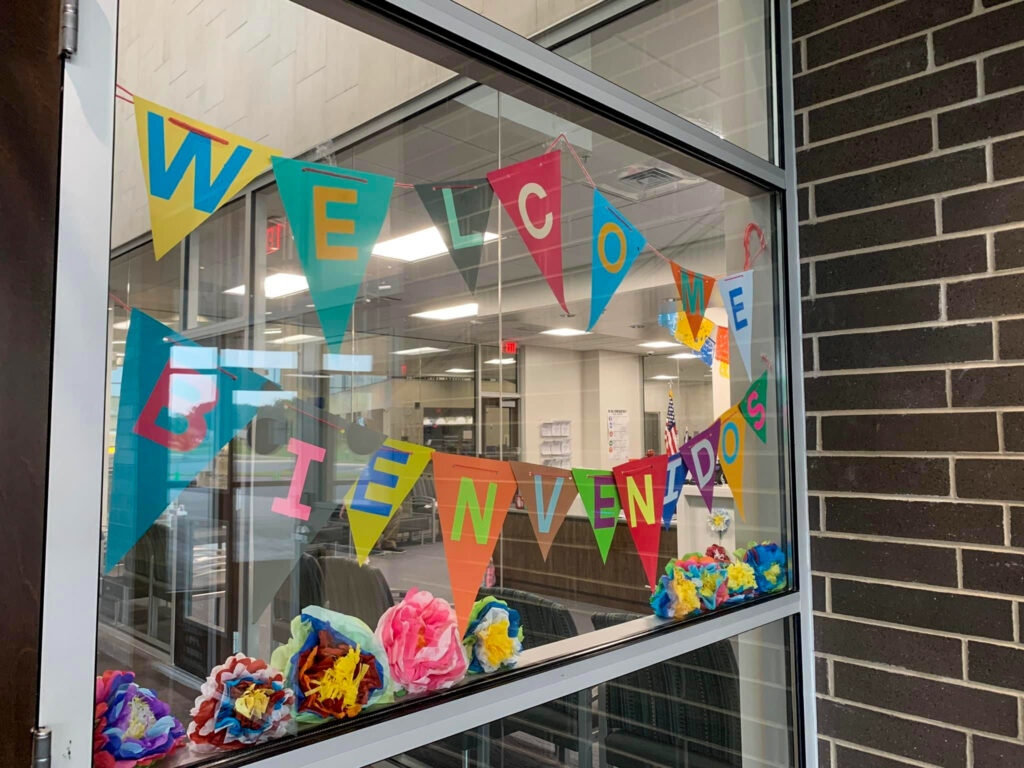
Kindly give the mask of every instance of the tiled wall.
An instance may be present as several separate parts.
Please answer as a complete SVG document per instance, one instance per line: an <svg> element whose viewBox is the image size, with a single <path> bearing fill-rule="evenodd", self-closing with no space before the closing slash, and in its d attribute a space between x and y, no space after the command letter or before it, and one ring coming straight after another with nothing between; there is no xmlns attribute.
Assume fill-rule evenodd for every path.
<svg viewBox="0 0 1024 768"><path fill-rule="evenodd" d="M833 768L891 768L913 765L985 768L1024 766L1024 648L1021 628L1024 594L1024 1L987 0L804 0L792 4L806 381L821 765Z"/></svg>

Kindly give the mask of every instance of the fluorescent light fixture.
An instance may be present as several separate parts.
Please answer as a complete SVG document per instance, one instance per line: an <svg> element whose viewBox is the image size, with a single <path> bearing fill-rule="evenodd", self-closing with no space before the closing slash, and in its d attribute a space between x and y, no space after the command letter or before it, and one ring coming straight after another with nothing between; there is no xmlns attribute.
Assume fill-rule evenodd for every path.
<svg viewBox="0 0 1024 768"><path fill-rule="evenodd" d="M130 320L124 320L112 324L112 329L124 330L128 329L130 325Z"/></svg>
<svg viewBox="0 0 1024 768"><path fill-rule="evenodd" d="M422 346L424 347L419 347L396 351L392 354L407 356L413 356L431 354L445 351L447 349L428 346Z"/></svg>
<svg viewBox="0 0 1024 768"><path fill-rule="evenodd" d="M484 363L491 365L504 365L511 364L516 362L516 358L507 358L499 359L494 359L488 360Z"/></svg>
<svg viewBox="0 0 1024 768"><path fill-rule="evenodd" d="M681 352L672 355L668 355L668 359L694 359L698 356L692 352Z"/></svg>
<svg viewBox="0 0 1024 768"><path fill-rule="evenodd" d="M323 355L322 362L322 369L330 371L361 372L372 372L373 368L373 355L341 354L329 353Z"/></svg>
<svg viewBox="0 0 1024 768"><path fill-rule="evenodd" d="M447 369L444 373L457 374L470 374L474 372L474 369L453 368L451 369Z"/></svg>
<svg viewBox="0 0 1024 768"><path fill-rule="evenodd" d="M640 347L656 349L676 347L681 345L675 342L663 341L652 341L639 344Z"/></svg>
<svg viewBox="0 0 1024 768"><path fill-rule="evenodd" d="M659 374L650 378L653 380L663 381L672 380L678 379L678 376L674 376L665 374Z"/></svg>
<svg viewBox="0 0 1024 768"><path fill-rule="evenodd" d="M265 335L276 335L282 333L282 329L278 328L271 328L263 330Z"/></svg>
<svg viewBox="0 0 1024 768"><path fill-rule="evenodd" d="M582 335L586 335L590 332L577 329L569 328L555 328L547 330L541 332L542 334L547 335L566 337Z"/></svg>
<svg viewBox="0 0 1024 768"><path fill-rule="evenodd" d="M413 262L447 253L447 248L437 227L432 226L425 229L410 233L399 237L375 243L371 254L408 262ZM499 237L496 233L484 232L484 242L493 241Z"/></svg>
<svg viewBox="0 0 1024 768"><path fill-rule="evenodd" d="M226 367L276 369L293 369L297 367L297 353L292 351L251 350L234 349L221 349L220 354L220 365Z"/></svg>
<svg viewBox="0 0 1024 768"><path fill-rule="evenodd" d="M411 317L434 320L451 320L478 315L479 304L475 303L468 303L466 304L456 305L412 314Z"/></svg>
<svg viewBox="0 0 1024 768"><path fill-rule="evenodd" d="M124 340L113 340L111 343L115 345L122 345L126 343L126 341Z"/></svg>
<svg viewBox="0 0 1024 768"><path fill-rule="evenodd" d="M323 337L307 334L296 334L272 340L270 343L278 344L297 343L312 341L321 341Z"/></svg>
<svg viewBox="0 0 1024 768"><path fill-rule="evenodd" d="M297 294L308 290L308 283L304 275L282 272L267 276L264 281L264 294L267 299L276 299ZM244 296L246 292L246 285L242 284L225 290L223 294Z"/></svg>

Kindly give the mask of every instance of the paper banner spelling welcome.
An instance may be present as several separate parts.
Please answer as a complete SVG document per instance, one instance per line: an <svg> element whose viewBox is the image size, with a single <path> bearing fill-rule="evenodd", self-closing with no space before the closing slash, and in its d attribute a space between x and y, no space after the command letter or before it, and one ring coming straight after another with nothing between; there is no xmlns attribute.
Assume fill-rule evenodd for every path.
<svg viewBox="0 0 1024 768"><path fill-rule="evenodd" d="M482 256L484 239L490 214L494 191L485 178L415 185L416 192L445 243L449 253L471 293L476 291L478 271Z"/></svg>
<svg viewBox="0 0 1024 768"><path fill-rule="evenodd" d="M754 377L750 362L750 356L752 337L753 283L753 270L747 270L723 278L720 283L720 291L725 303L731 329L749 377Z"/></svg>
<svg viewBox="0 0 1024 768"><path fill-rule="evenodd" d="M104 571L109 573L165 510L199 474L211 464L216 455L257 413L257 393L278 387L246 367L220 369L217 348L202 347L137 309L132 309L126 342L119 400Z"/></svg>
<svg viewBox="0 0 1024 768"><path fill-rule="evenodd" d="M594 534L603 563L606 563L615 532L618 519L622 508L611 471L575 468L571 471Z"/></svg>
<svg viewBox="0 0 1024 768"><path fill-rule="evenodd" d="M671 266L673 275L690 331L691 335L698 338L710 298L716 281L714 277L694 272L683 268L673 262Z"/></svg>
<svg viewBox="0 0 1024 768"><path fill-rule="evenodd" d="M369 553L398 509L412 489L429 462L434 449L398 440L388 439L377 449L361 472L357 481L348 491L344 500L357 560L361 565L367 562Z"/></svg>
<svg viewBox="0 0 1024 768"><path fill-rule="evenodd" d="M568 312L564 296L561 223L562 195L561 152L556 150L488 173L487 178L527 247L562 309Z"/></svg>
<svg viewBox="0 0 1024 768"><path fill-rule="evenodd" d="M612 469L620 499L625 500L626 521L652 593L656 589L662 516L668 458L665 454L628 462L617 466Z"/></svg>
<svg viewBox="0 0 1024 768"><path fill-rule="evenodd" d="M646 243L645 237L612 206L596 188L593 192L591 294L589 320L587 330L591 331L622 281Z"/></svg>
<svg viewBox="0 0 1024 768"><path fill-rule="evenodd" d="M460 637L465 632L484 572L490 560L516 490L516 481L508 462L439 453L434 453L433 462L438 509L454 605L459 622Z"/></svg>
<svg viewBox="0 0 1024 768"><path fill-rule="evenodd" d="M139 97L134 96L136 124L144 178L148 194L154 253L157 261L232 197L269 166L271 156L281 153L268 147L210 126Z"/></svg>
<svg viewBox="0 0 1024 768"><path fill-rule="evenodd" d="M543 558L546 561L555 537L563 523L577 495L577 490L569 470L522 462L509 462L515 478Z"/></svg>
<svg viewBox="0 0 1024 768"><path fill-rule="evenodd" d="M354 302L358 294L370 255L384 222L394 185L394 178L283 158L273 157L273 169L282 201L328 348L337 351L343 340Z"/></svg>

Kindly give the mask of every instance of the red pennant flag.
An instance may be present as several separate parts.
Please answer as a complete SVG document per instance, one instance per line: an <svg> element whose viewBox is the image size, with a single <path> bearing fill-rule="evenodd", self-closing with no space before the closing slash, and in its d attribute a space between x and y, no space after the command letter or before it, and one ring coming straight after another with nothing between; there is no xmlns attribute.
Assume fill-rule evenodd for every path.
<svg viewBox="0 0 1024 768"><path fill-rule="evenodd" d="M660 524L665 493L668 458L667 454L626 462L612 469L620 498L626 514L626 521L652 591L656 589L661 528Z"/></svg>
<svg viewBox="0 0 1024 768"><path fill-rule="evenodd" d="M487 178L530 252L562 309L568 313L564 296L562 264L561 203L562 182L561 171L561 152L557 150L488 173Z"/></svg>
<svg viewBox="0 0 1024 768"><path fill-rule="evenodd" d="M714 277L693 272L673 263L671 267L677 288L693 337L697 337L716 281Z"/></svg>
<svg viewBox="0 0 1024 768"><path fill-rule="evenodd" d="M516 489L515 478L507 462L438 453L432 456L439 514L454 604L459 623L460 636L465 632L484 572L490 560Z"/></svg>

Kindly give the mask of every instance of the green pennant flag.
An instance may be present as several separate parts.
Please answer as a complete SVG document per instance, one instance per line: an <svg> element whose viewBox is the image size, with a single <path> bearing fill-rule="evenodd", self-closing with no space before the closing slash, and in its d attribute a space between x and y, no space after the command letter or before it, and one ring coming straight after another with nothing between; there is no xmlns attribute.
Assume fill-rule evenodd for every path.
<svg viewBox="0 0 1024 768"><path fill-rule="evenodd" d="M765 370L751 385L739 403L740 411L744 419L762 442L766 442L767 375Z"/></svg>
<svg viewBox="0 0 1024 768"><path fill-rule="evenodd" d="M621 505L612 472L605 470L581 469L572 469L572 474L596 539L603 563L606 563L621 509Z"/></svg>

